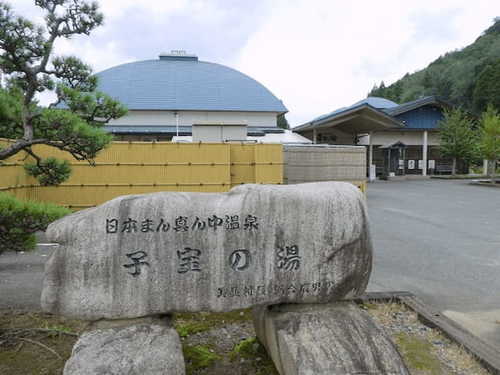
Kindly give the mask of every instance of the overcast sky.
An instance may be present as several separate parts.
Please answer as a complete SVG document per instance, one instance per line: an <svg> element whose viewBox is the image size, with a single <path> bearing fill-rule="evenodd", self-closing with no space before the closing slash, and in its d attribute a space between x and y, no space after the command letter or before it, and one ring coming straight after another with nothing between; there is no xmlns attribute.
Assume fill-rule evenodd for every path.
<svg viewBox="0 0 500 375"><path fill-rule="evenodd" d="M462 48L471 43L491 24L494 17L500 15L500 0L494 0L380 0L376 1L358 0L253 0L99 0L106 24L89 36L58 42L57 53L78 55L98 71L126 62L156 58L159 52L182 49L198 55L201 60L223 64L239 70L261 82L284 102L289 111L287 117L293 127L319 115L353 103L365 97L375 83L383 82L390 84L408 72L419 70L447 51ZM18 13L28 18L41 20L32 0L9 1Z"/></svg>

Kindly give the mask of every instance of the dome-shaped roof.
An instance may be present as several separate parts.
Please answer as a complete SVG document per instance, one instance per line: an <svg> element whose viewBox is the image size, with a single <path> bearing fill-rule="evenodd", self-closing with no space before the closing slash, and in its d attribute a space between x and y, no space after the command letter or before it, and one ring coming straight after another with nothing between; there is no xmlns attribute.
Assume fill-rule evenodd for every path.
<svg viewBox="0 0 500 375"><path fill-rule="evenodd" d="M244 74L228 67L218 64L200 61L194 56L179 57L165 56L160 56L160 59L141 61L120 65L103 71L97 74L99 81L99 89L113 98L118 100L132 110L198 110L221 111L265 111L282 113L288 111L282 102L260 83Z"/></svg>

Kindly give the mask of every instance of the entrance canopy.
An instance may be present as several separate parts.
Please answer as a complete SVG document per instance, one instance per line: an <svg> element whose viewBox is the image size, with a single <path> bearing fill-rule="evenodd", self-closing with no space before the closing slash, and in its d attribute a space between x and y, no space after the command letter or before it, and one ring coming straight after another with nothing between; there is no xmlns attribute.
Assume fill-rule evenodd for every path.
<svg viewBox="0 0 500 375"><path fill-rule="evenodd" d="M325 115L319 117L309 122L294 128L293 131L300 134L306 132L322 129L336 129L342 132L355 135L375 131L403 128L403 124L394 118L385 113L381 110L365 102L361 102L352 106L340 109Z"/></svg>

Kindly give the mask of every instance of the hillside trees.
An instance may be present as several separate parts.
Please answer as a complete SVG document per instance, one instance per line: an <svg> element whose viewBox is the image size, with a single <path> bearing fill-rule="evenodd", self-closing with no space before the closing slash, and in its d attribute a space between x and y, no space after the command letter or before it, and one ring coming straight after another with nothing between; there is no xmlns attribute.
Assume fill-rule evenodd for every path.
<svg viewBox="0 0 500 375"><path fill-rule="evenodd" d="M489 104L494 107L497 111L500 111L500 59L497 61L487 66L480 74L477 80L473 95L473 103L477 112L483 112Z"/></svg>
<svg viewBox="0 0 500 375"><path fill-rule="evenodd" d="M97 91L97 79L92 73L92 68L76 57L70 56L54 56L54 43L59 38L69 38L80 34L89 35L91 31L102 24L103 16L99 11L97 3L90 3L83 0L35 0L35 5L45 11L44 25L39 26L24 18L14 14L10 7L0 0L0 68L6 79L6 86L0 89L0 138L8 138L15 141L0 149L0 161L24 151L32 157L35 163L27 165L26 172L38 178L42 185L54 185L63 182L70 174L69 163L52 158L43 159L38 155L32 146L44 144L69 153L77 160L85 160L90 162L112 139L101 127L110 120L123 116L127 111L120 103ZM39 105L36 95L47 90L55 90L57 100L46 108Z"/></svg>
<svg viewBox="0 0 500 375"><path fill-rule="evenodd" d="M493 25L489 28L472 44L462 49L446 53L438 58L424 69L411 74L407 74L402 78L390 85L375 86L368 95L383 97L401 103L411 101L424 96L435 95L456 106L460 106L466 110L477 115L486 109L486 105L496 97L498 101L498 72L497 68L500 63L500 18L496 17Z"/></svg>

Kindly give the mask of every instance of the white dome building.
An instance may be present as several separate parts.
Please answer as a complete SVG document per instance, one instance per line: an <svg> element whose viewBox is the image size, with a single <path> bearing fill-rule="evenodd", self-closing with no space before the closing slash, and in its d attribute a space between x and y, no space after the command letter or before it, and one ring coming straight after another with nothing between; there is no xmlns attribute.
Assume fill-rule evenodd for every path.
<svg viewBox="0 0 500 375"><path fill-rule="evenodd" d="M126 106L129 110L127 115L119 119L111 121L105 128L115 135L116 140L169 140L174 136L193 136L193 140L215 141L242 140L248 136L263 136L269 133L280 133L284 131L277 127L277 116L288 112L283 103L261 84L243 73L219 64L199 61L197 56L178 51L175 53L159 55L159 59L134 62L117 66L98 73L99 89Z"/></svg>

